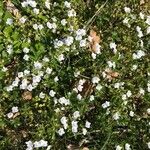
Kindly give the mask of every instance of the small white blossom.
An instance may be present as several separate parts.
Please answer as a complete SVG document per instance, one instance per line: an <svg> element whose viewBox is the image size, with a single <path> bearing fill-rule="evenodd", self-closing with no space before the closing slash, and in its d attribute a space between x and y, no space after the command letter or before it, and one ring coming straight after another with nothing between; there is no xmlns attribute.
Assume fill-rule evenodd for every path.
<svg viewBox="0 0 150 150"><path fill-rule="evenodd" d="M124 11L127 13L130 13L131 11L132 10L128 7L124 7Z"/></svg>
<svg viewBox="0 0 150 150"><path fill-rule="evenodd" d="M12 107L12 113L17 113L19 111L18 108L19 107Z"/></svg>
<svg viewBox="0 0 150 150"><path fill-rule="evenodd" d="M13 24L13 19L9 18L8 18L6 22L6 24L11 25Z"/></svg>
<svg viewBox="0 0 150 150"><path fill-rule="evenodd" d="M79 111L75 111L73 114L73 118L76 119L80 117L80 115Z"/></svg>
<svg viewBox="0 0 150 150"><path fill-rule="evenodd" d="M13 117L13 113L11 112L10 111L7 115L7 116L9 119Z"/></svg>
<svg viewBox="0 0 150 150"><path fill-rule="evenodd" d="M42 64L40 62L36 61L35 63L34 61L34 65L35 69L39 69L38 70L42 68Z"/></svg>
<svg viewBox="0 0 150 150"><path fill-rule="evenodd" d="M63 128L61 128L58 130L58 134L61 136L65 134L65 132Z"/></svg>
<svg viewBox="0 0 150 150"><path fill-rule="evenodd" d="M134 116L134 112L132 111L131 110L129 114L132 118Z"/></svg>
<svg viewBox="0 0 150 150"><path fill-rule="evenodd" d="M150 148L150 142L147 143L149 150Z"/></svg>
<svg viewBox="0 0 150 150"><path fill-rule="evenodd" d="M102 104L102 106L104 109L110 106L110 102L106 101L106 102Z"/></svg>
<svg viewBox="0 0 150 150"><path fill-rule="evenodd" d="M64 4L65 7L70 8L71 8L71 3L67 1L65 1Z"/></svg>
<svg viewBox="0 0 150 150"><path fill-rule="evenodd" d="M39 95L40 98L44 99L45 97L45 95L42 91Z"/></svg>
<svg viewBox="0 0 150 150"><path fill-rule="evenodd" d="M114 50L113 51L115 54L117 51L116 47L117 45L115 43L111 42L110 44L110 48Z"/></svg>
<svg viewBox="0 0 150 150"><path fill-rule="evenodd" d="M127 142L125 145L125 150L131 150L130 146Z"/></svg>
<svg viewBox="0 0 150 150"><path fill-rule="evenodd" d="M52 73L52 69L48 67L46 70L46 72L47 74L51 74Z"/></svg>
<svg viewBox="0 0 150 150"><path fill-rule="evenodd" d="M61 23L64 27L67 23L66 19L62 19L61 22Z"/></svg>
<svg viewBox="0 0 150 150"><path fill-rule="evenodd" d="M96 76L92 78L92 83L95 84L99 83L100 80L99 77Z"/></svg>
<svg viewBox="0 0 150 150"><path fill-rule="evenodd" d="M116 148L116 150L121 150L123 148L119 145L117 145Z"/></svg>
<svg viewBox="0 0 150 150"><path fill-rule="evenodd" d="M87 134L87 130L88 129L84 128L82 130L83 135L86 135Z"/></svg>
<svg viewBox="0 0 150 150"><path fill-rule="evenodd" d="M29 50L26 46L24 49L23 47L23 52L25 53L29 53L30 48Z"/></svg>
<svg viewBox="0 0 150 150"><path fill-rule="evenodd" d="M24 24L26 22L26 18L24 17L22 17L19 19L20 23Z"/></svg>
<svg viewBox="0 0 150 150"><path fill-rule="evenodd" d="M147 109L147 114L149 114L150 116L150 108Z"/></svg>
<svg viewBox="0 0 150 150"><path fill-rule="evenodd" d="M121 117L120 116L119 112L116 112L113 116L114 121L115 120L117 120Z"/></svg>
<svg viewBox="0 0 150 150"><path fill-rule="evenodd" d="M90 128L91 127L91 123L88 121L86 121L85 126L86 128Z"/></svg>
<svg viewBox="0 0 150 150"><path fill-rule="evenodd" d="M74 9L72 9L68 11L68 17L75 17L76 15L76 13Z"/></svg>
<svg viewBox="0 0 150 150"><path fill-rule="evenodd" d="M50 89L49 95L52 97L54 97L56 93L55 91L51 90Z"/></svg>
<svg viewBox="0 0 150 150"><path fill-rule="evenodd" d="M24 60L28 61L29 59L29 57L26 53L23 58Z"/></svg>
<svg viewBox="0 0 150 150"><path fill-rule="evenodd" d="M39 9L35 8L34 7L33 11L36 15L39 14Z"/></svg>

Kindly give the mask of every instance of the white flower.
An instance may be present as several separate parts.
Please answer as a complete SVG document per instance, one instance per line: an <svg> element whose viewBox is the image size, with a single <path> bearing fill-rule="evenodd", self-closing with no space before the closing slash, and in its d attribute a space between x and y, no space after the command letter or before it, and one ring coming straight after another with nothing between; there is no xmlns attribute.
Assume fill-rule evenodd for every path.
<svg viewBox="0 0 150 150"><path fill-rule="evenodd" d="M102 104L102 106L104 109L110 106L110 102L106 101L106 102Z"/></svg>
<svg viewBox="0 0 150 150"><path fill-rule="evenodd" d="M23 58L24 60L28 61L29 59L29 57L26 53Z"/></svg>
<svg viewBox="0 0 150 150"><path fill-rule="evenodd" d="M141 87L139 93L143 95L145 94L145 90L142 88Z"/></svg>
<svg viewBox="0 0 150 150"><path fill-rule="evenodd" d="M90 128L91 124L89 121L86 121L85 126L86 128Z"/></svg>
<svg viewBox="0 0 150 150"><path fill-rule="evenodd" d="M47 23L47 27L50 29L54 28L53 27L52 23L48 22Z"/></svg>
<svg viewBox="0 0 150 150"><path fill-rule="evenodd" d="M134 112L132 111L131 110L129 114L132 118L134 116Z"/></svg>
<svg viewBox="0 0 150 150"><path fill-rule="evenodd" d="M54 97L56 93L55 91L51 90L50 89L49 95L52 97Z"/></svg>
<svg viewBox="0 0 150 150"><path fill-rule="evenodd" d="M99 84L96 86L96 90L100 91L103 87Z"/></svg>
<svg viewBox="0 0 150 150"><path fill-rule="evenodd" d="M13 86L11 85L7 87L6 88L6 89L8 92L13 90Z"/></svg>
<svg viewBox="0 0 150 150"><path fill-rule="evenodd" d="M34 88L30 83L27 87L27 90L32 91Z"/></svg>
<svg viewBox="0 0 150 150"><path fill-rule="evenodd" d="M11 112L10 111L7 115L7 116L9 119L13 117L13 113Z"/></svg>
<svg viewBox="0 0 150 150"><path fill-rule="evenodd" d="M150 16L147 16L146 22L149 26L150 24Z"/></svg>
<svg viewBox="0 0 150 150"><path fill-rule="evenodd" d="M7 72L5 71L9 70L5 67L3 67L2 70L3 72Z"/></svg>
<svg viewBox="0 0 150 150"><path fill-rule="evenodd" d="M129 23L129 18L126 17L123 21L123 25L124 23L129 29L131 26Z"/></svg>
<svg viewBox="0 0 150 150"><path fill-rule="evenodd" d="M67 1L65 1L64 4L65 7L70 8L71 8L71 3L70 3Z"/></svg>
<svg viewBox="0 0 150 150"><path fill-rule="evenodd" d="M126 100L127 98L126 94L123 94L122 96L122 100Z"/></svg>
<svg viewBox="0 0 150 150"><path fill-rule="evenodd" d="M42 68L42 64L40 62L36 61L35 63L34 61L34 65L35 69L39 69L38 70Z"/></svg>
<svg viewBox="0 0 150 150"><path fill-rule="evenodd" d="M92 52L92 54L91 55L93 59L96 59L96 54Z"/></svg>
<svg viewBox="0 0 150 150"><path fill-rule="evenodd" d="M17 113L19 111L18 108L19 107L12 107L12 113Z"/></svg>
<svg viewBox="0 0 150 150"><path fill-rule="evenodd" d="M128 96L126 97L131 97L132 94L130 90L128 90L126 94Z"/></svg>
<svg viewBox="0 0 150 150"><path fill-rule="evenodd" d="M139 14L141 19L144 19L144 15L141 11L140 14Z"/></svg>
<svg viewBox="0 0 150 150"><path fill-rule="evenodd" d="M39 140L41 141L36 141L34 142L34 146L35 148L46 147L48 146L48 142L44 140Z"/></svg>
<svg viewBox="0 0 150 150"><path fill-rule="evenodd" d="M45 97L45 93L41 92L39 95L40 98L44 99Z"/></svg>
<svg viewBox="0 0 150 150"><path fill-rule="evenodd" d="M92 83L94 84L99 83L100 80L99 77L96 76L92 78Z"/></svg>
<svg viewBox="0 0 150 150"><path fill-rule="evenodd" d="M73 114L73 118L76 119L80 117L80 115L79 111L75 111Z"/></svg>
<svg viewBox="0 0 150 150"><path fill-rule="evenodd" d="M133 65L132 68L132 70L136 70L138 66L139 65Z"/></svg>
<svg viewBox="0 0 150 150"><path fill-rule="evenodd" d="M54 79L55 82L58 82L59 80L58 76L57 75Z"/></svg>
<svg viewBox="0 0 150 150"><path fill-rule="evenodd" d="M78 91L81 92L83 88L83 86L82 85L78 85L77 88Z"/></svg>
<svg viewBox="0 0 150 150"><path fill-rule="evenodd" d="M58 61L61 62L65 59L63 54L60 54L58 57Z"/></svg>
<svg viewBox="0 0 150 150"><path fill-rule="evenodd" d="M49 62L50 61L49 58L45 57L42 59L44 62Z"/></svg>
<svg viewBox="0 0 150 150"><path fill-rule="evenodd" d="M93 94L92 96L91 94L90 99L90 101L93 101L95 99Z"/></svg>
<svg viewBox="0 0 150 150"><path fill-rule="evenodd" d="M23 47L23 52L25 53L29 53L30 48L29 50L26 46L24 49Z"/></svg>
<svg viewBox="0 0 150 150"><path fill-rule="evenodd" d="M32 150L33 149L33 145L32 141L28 141L26 142L25 142L27 146L27 149L25 150Z"/></svg>
<svg viewBox="0 0 150 150"><path fill-rule="evenodd" d="M59 98L58 102L63 105L63 104L67 106L67 105L71 104L70 103L69 99L64 98L66 97L63 97Z"/></svg>
<svg viewBox="0 0 150 150"><path fill-rule="evenodd" d="M150 142L147 143L149 150L150 148Z"/></svg>
<svg viewBox="0 0 150 150"><path fill-rule="evenodd" d="M116 150L121 150L123 148L119 145L117 145L116 148Z"/></svg>
<svg viewBox="0 0 150 150"><path fill-rule="evenodd" d="M131 150L130 146L127 142L125 145L125 150Z"/></svg>
<svg viewBox="0 0 150 150"><path fill-rule="evenodd" d="M147 34L150 34L150 26L148 27L147 28Z"/></svg>
<svg viewBox="0 0 150 150"><path fill-rule="evenodd" d="M12 45L8 45L7 48L7 52L10 56L11 53L12 55L13 49Z"/></svg>
<svg viewBox="0 0 150 150"><path fill-rule="evenodd" d="M148 107L147 112L150 116L150 108L149 109Z"/></svg>
<svg viewBox="0 0 150 150"><path fill-rule="evenodd" d="M81 94L78 94L77 97L78 100L81 100L82 98Z"/></svg>
<svg viewBox="0 0 150 150"><path fill-rule="evenodd" d="M8 18L6 22L6 24L11 25L13 24L13 19L9 18Z"/></svg>
<svg viewBox="0 0 150 150"><path fill-rule="evenodd" d="M69 46L73 43L74 39L72 36L68 36L65 40L66 45Z"/></svg>
<svg viewBox="0 0 150 150"><path fill-rule="evenodd" d="M39 14L39 9L35 8L34 7L33 11L36 15Z"/></svg>
<svg viewBox="0 0 150 150"><path fill-rule="evenodd" d="M76 13L74 9L72 9L68 11L68 17L75 17L76 15Z"/></svg>
<svg viewBox="0 0 150 150"><path fill-rule="evenodd" d="M27 87L28 82L27 79L23 79L21 85L20 84L20 89L26 89Z"/></svg>
<svg viewBox="0 0 150 150"><path fill-rule="evenodd" d="M65 132L63 128L61 128L58 130L58 134L61 136L65 134Z"/></svg>
<svg viewBox="0 0 150 150"><path fill-rule="evenodd" d="M82 36L81 37L86 35L86 30L84 29L78 29L76 32L77 37L78 36Z"/></svg>
<svg viewBox="0 0 150 150"><path fill-rule="evenodd" d="M116 66L115 62L107 61L108 66L111 68L115 68Z"/></svg>
<svg viewBox="0 0 150 150"><path fill-rule="evenodd" d="M82 129L82 134L85 135L87 134L87 129L85 128Z"/></svg>
<svg viewBox="0 0 150 150"><path fill-rule="evenodd" d="M64 129L67 129L68 125L67 122L67 118L65 116L60 119L62 120L60 120L64 127Z"/></svg>
<svg viewBox="0 0 150 150"><path fill-rule="evenodd" d="M124 7L124 11L127 13L130 13L131 11L132 10L128 7Z"/></svg>
<svg viewBox="0 0 150 150"><path fill-rule="evenodd" d="M66 19L62 19L61 22L61 23L64 27L67 23Z"/></svg>
<svg viewBox="0 0 150 150"><path fill-rule="evenodd" d="M52 73L52 69L48 67L46 70L46 72L47 74L51 74Z"/></svg>
<svg viewBox="0 0 150 150"><path fill-rule="evenodd" d="M41 76L40 76L36 75L38 76L33 76L32 80L34 85L34 83L39 83L41 80Z"/></svg>
<svg viewBox="0 0 150 150"><path fill-rule="evenodd" d="M39 30L42 30L44 28L42 24L38 25Z"/></svg>
<svg viewBox="0 0 150 150"><path fill-rule="evenodd" d="M24 70L24 75L29 75L30 73L30 71L28 70Z"/></svg>
<svg viewBox="0 0 150 150"><path fill-rule="evenodd" d="M115 54L117 51L116 47L117 45L115 43L111 42L110 44L110 48L114 50L113 51Z"/></svg>
<svg viewBox="0 0 150 150"><path fill-rule="evenodd" d="M38 29L38 25L37 24L33 24L33 27L36 31Z"/></svg>
<svg viewBox="0 0 150 150"><path fill-rule="evenodd" d="M28 3L31 7L35 8L37 4L35 1L30 0Z"/></svg>
<svg viewBox="0 0 150 150"><path fill-rule="evenodd" d="M80 42L80 47L85 47L86 45L86 39L82 40Z"/></svg>
<svg viewBox="0 0 150 150"><path fill-rule="evenodd" d="M119 112L116 112L113 116L114 121L115 120L117 120L121 117L120 116Z"/></svg>
<svg viewBox="0 0 150 150"><path fill-rule="evenodd" d="M48 0L46 0L45 3L46 8L49 9L50 9L50 1Z"/></svg>
<svg viewBox="0 0 150 150"><path fill-rule="evenodd" d="M24 24L26 22L26 18L24 17L22 17L19 19L20 23Z"/></svg>
<svg viewBox="0 0 150 150"><path fill-rule="evenodd" d="M72 131L73 133L77 133L78 131L78 122L77 121L73 121L71 122L72 126Z"/></svg>
<svg viewBox="0 0 150 150"><path fill-rule="evenodd" d="M21 3L22 7L27 7L28 6L28 2L26 1L24 1Z"/></svg>

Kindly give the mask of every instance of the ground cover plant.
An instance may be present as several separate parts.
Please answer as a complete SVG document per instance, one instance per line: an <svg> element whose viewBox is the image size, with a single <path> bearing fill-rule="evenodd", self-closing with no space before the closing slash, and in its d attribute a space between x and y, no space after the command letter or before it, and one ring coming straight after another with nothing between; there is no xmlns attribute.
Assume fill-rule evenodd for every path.
<svg viewBox="0 0 150 150"><path fill-rule="evenodd" d="M0 3L0 150L31 150L35 149L52 150L145 150L150 149L150 49L150 2L145 0L70 0L66 1L60 0L1 0Z"/></svg>

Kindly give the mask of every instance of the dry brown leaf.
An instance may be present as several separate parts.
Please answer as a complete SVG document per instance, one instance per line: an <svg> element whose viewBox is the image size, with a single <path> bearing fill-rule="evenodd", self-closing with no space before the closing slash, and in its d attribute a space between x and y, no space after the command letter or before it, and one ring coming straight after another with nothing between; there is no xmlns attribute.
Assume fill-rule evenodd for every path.
<svg viewBox="0 0 150 150"><path fill-rule="evenodd" d="M11 1L12 0L7 0L5 1L6 9L11 13L18 19L21 17L21 13L20 15L19 11L14 5Z"/></svg>
<svg viewBox="0 0 150 150"><path fill-rule="evenodd" d="M106 77L107 79L111 80L116 78L120 75L119 74L118 72L115 72L109 69L107 69L106 71L105 69Z"/></svg>
<svg viewBox="0 0 150 150"><path fill-rule="evenodd" d="M20 113L18 112L13 115L13 119L20 115Z"/></svg>
<svg viewBox="0 0 150 150"><path fill-rule="evenodd" d="M145 4L145 0L140 0L140 5L141 5Z"/></svg>
<svg viewBox="0 0 150 150"><path fill-rule="evenodd" d="M95 31L92 29L91 28L89 37L90 45L89 43L90 51L95 52L96 52L96 48L97 44L99 44L101 40L99 35L97 35L96 31Z"/></svg>
<svg viewBox="0 0 150 150"><path fill-rule="evenodd" d="M89 150L89 148L87 147L85 147L81 150Z"/></svg>
<svg viewBox="0 0 150 150"><path fill-rule="evenodd" d="M29 91L24 91L23 95L22 93L22 98L25 100L31 100L32 98L32 93Z"/></svg>

